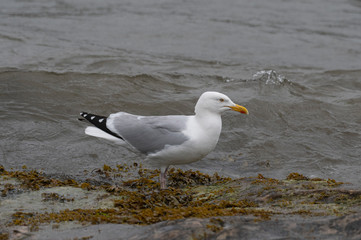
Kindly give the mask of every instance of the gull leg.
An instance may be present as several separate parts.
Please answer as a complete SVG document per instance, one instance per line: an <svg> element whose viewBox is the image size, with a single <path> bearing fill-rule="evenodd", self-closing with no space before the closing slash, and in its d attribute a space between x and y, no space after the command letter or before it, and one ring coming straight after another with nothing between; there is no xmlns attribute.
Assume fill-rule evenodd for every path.
<svg viewBox="0 0 361 240"><path fill-rule="evenodd" d="M160 180L160 188L162 189L166 189L166 180L168 168L170 166L165 167L167 168L161 167Z"/></svg>

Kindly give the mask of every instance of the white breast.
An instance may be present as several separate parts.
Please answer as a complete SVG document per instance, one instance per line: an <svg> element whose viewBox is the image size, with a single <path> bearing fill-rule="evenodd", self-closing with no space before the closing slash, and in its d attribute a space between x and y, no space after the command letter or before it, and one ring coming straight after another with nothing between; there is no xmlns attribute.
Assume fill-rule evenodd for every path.
<svg viewBox="0 0 361 240"><path fill-rule="evenodd" d="M159 152L152 154L148 155L147 160L151 165L159 167L164 166L173 165L177 165L186 164L197 161L204 157L214 149L218 141L221 130L222 121L220 117L208 118L206 124L200 119L192 115L188 120L186 129L182 132L189 137L189 140L180 145L170 146Z"/></svg>

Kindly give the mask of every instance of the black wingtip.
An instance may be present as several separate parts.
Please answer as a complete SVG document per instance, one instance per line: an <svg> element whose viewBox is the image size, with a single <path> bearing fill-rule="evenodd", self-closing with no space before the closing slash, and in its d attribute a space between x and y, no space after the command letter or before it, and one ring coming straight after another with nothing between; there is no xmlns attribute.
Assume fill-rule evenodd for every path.
<svg viewBox="0 0 361 240"><path fill-rule="evenodd" d="M78 120L81 121L85 121L86 119L84 118L88 115L87 114L86 112L80 112L80 115L82 118L79 117Z"/></svg>
<svg viewBox="0 0 361 240"><path fill-rule="evenodd" d="M80 121L82 121L86 120L91 123L96 127L104 131L105 132L110 134L121 139L123 139L122 137L115 133L114 133L108 129L106 124L107 120L107 117L93 114L85 112L81 112L80 115L83 118L79 118Z"/></svg>

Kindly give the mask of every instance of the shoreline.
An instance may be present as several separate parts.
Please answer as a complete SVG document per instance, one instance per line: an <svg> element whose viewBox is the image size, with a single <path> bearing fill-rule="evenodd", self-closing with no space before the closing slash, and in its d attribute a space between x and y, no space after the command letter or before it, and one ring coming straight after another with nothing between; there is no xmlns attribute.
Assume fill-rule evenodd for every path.
<svg viewBox="0 0 361 240"><path fill-rule="evenodd" d="M169 175L169 189L159 191L158 176L160 171L147 169L135 164L130 166L126 165L119 165L115 168L105 165L93 173L100 179L123 179L115 185L92 179L88 181L77 181L69 177L55 178L34 170L29 170L24 166L22 171L8 171L0 165L0 190L2 199L0 207L3 216L0 219L0 239L41 239L41 236L55 236L59 239L90 239L98 237L110 240L116 232L118 237L134 239L166 237L173 239L188 237L194 239L217 238L223 236L239 237L246 232L250 239L269 236L287 237L292 232L321 238L332 232L332 237L361 236L361 230L352 228L354 222L361 221L361 190L353 189L352 185L329 179L311 179L298 173L290 173L287 178L282 180L264 177L261 173L254 177L234 179L221 177L217 173L212 176L198 171L171 169ZM131 179L125 177L130 171L137 172L138 177ZM345 229L340 228L340 224L333 227L328 225L340 221L345 225ZM131 236L118 232L125 228L132 232ZM109 226L117 226L117 231ZM94 229L103 229L100 233ZM281 226L284 231L277 230ZM329 227L329 231L323 230Z"/></svg>

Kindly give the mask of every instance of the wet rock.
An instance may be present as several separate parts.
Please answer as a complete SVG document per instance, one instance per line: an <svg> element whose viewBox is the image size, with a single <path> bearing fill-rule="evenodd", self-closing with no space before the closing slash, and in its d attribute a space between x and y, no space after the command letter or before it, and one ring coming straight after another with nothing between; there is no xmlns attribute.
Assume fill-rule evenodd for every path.
<svg viewBox="0 0 361 240"><path fill-rule="evenodd" d="M153 239L266 239L273 238L302 239L306 238L321 239L359 239L361 218L361 191L331 179L311 179L297 173L292 173L284 180L269 178L259 174L258 176L238 179L222 178L216 174L212 176L198 172L177 170L171 170L170 183L171 187L166 190L160 190L157 180L159 172L143 168L137 165L131 168L140 177L131 179L125 179L116 186L109 184L99 184L95 185L90 182L71 179L59 179L28 169L12 172L0 167L0 189L2 193L0 225L1 239L48 239L43 236L53 236L52 239L115 239ZM120 178L130 169L120 165L115 168L104 166L98 174L105 175L109 178ZM127 228L127 234L121 231Z"/></svg>
<svg viewBox="0 0 361 240"><path fill-rule="evenodd" d="M131 240L172 239L212 239L216 240L237 239L257 240L262 239L326 239L334 240L345 239L361 239L360 223L361 219L361 213L357 213L341 217L319 217L305 218L298 216L280 216L269 221L254 221L255 217L245 216L237 216L217 218L203 219L192 218L173 221L168 221L146 226L138 226L123 224L103 224L64 229L56 229L44 228L38 232L31 233L31 239L49 239L50 235L54 239L82 239L82 237L91 236L91 239L127 239ZM211 226L218 226L220 230L215 230Z"/></svg>

